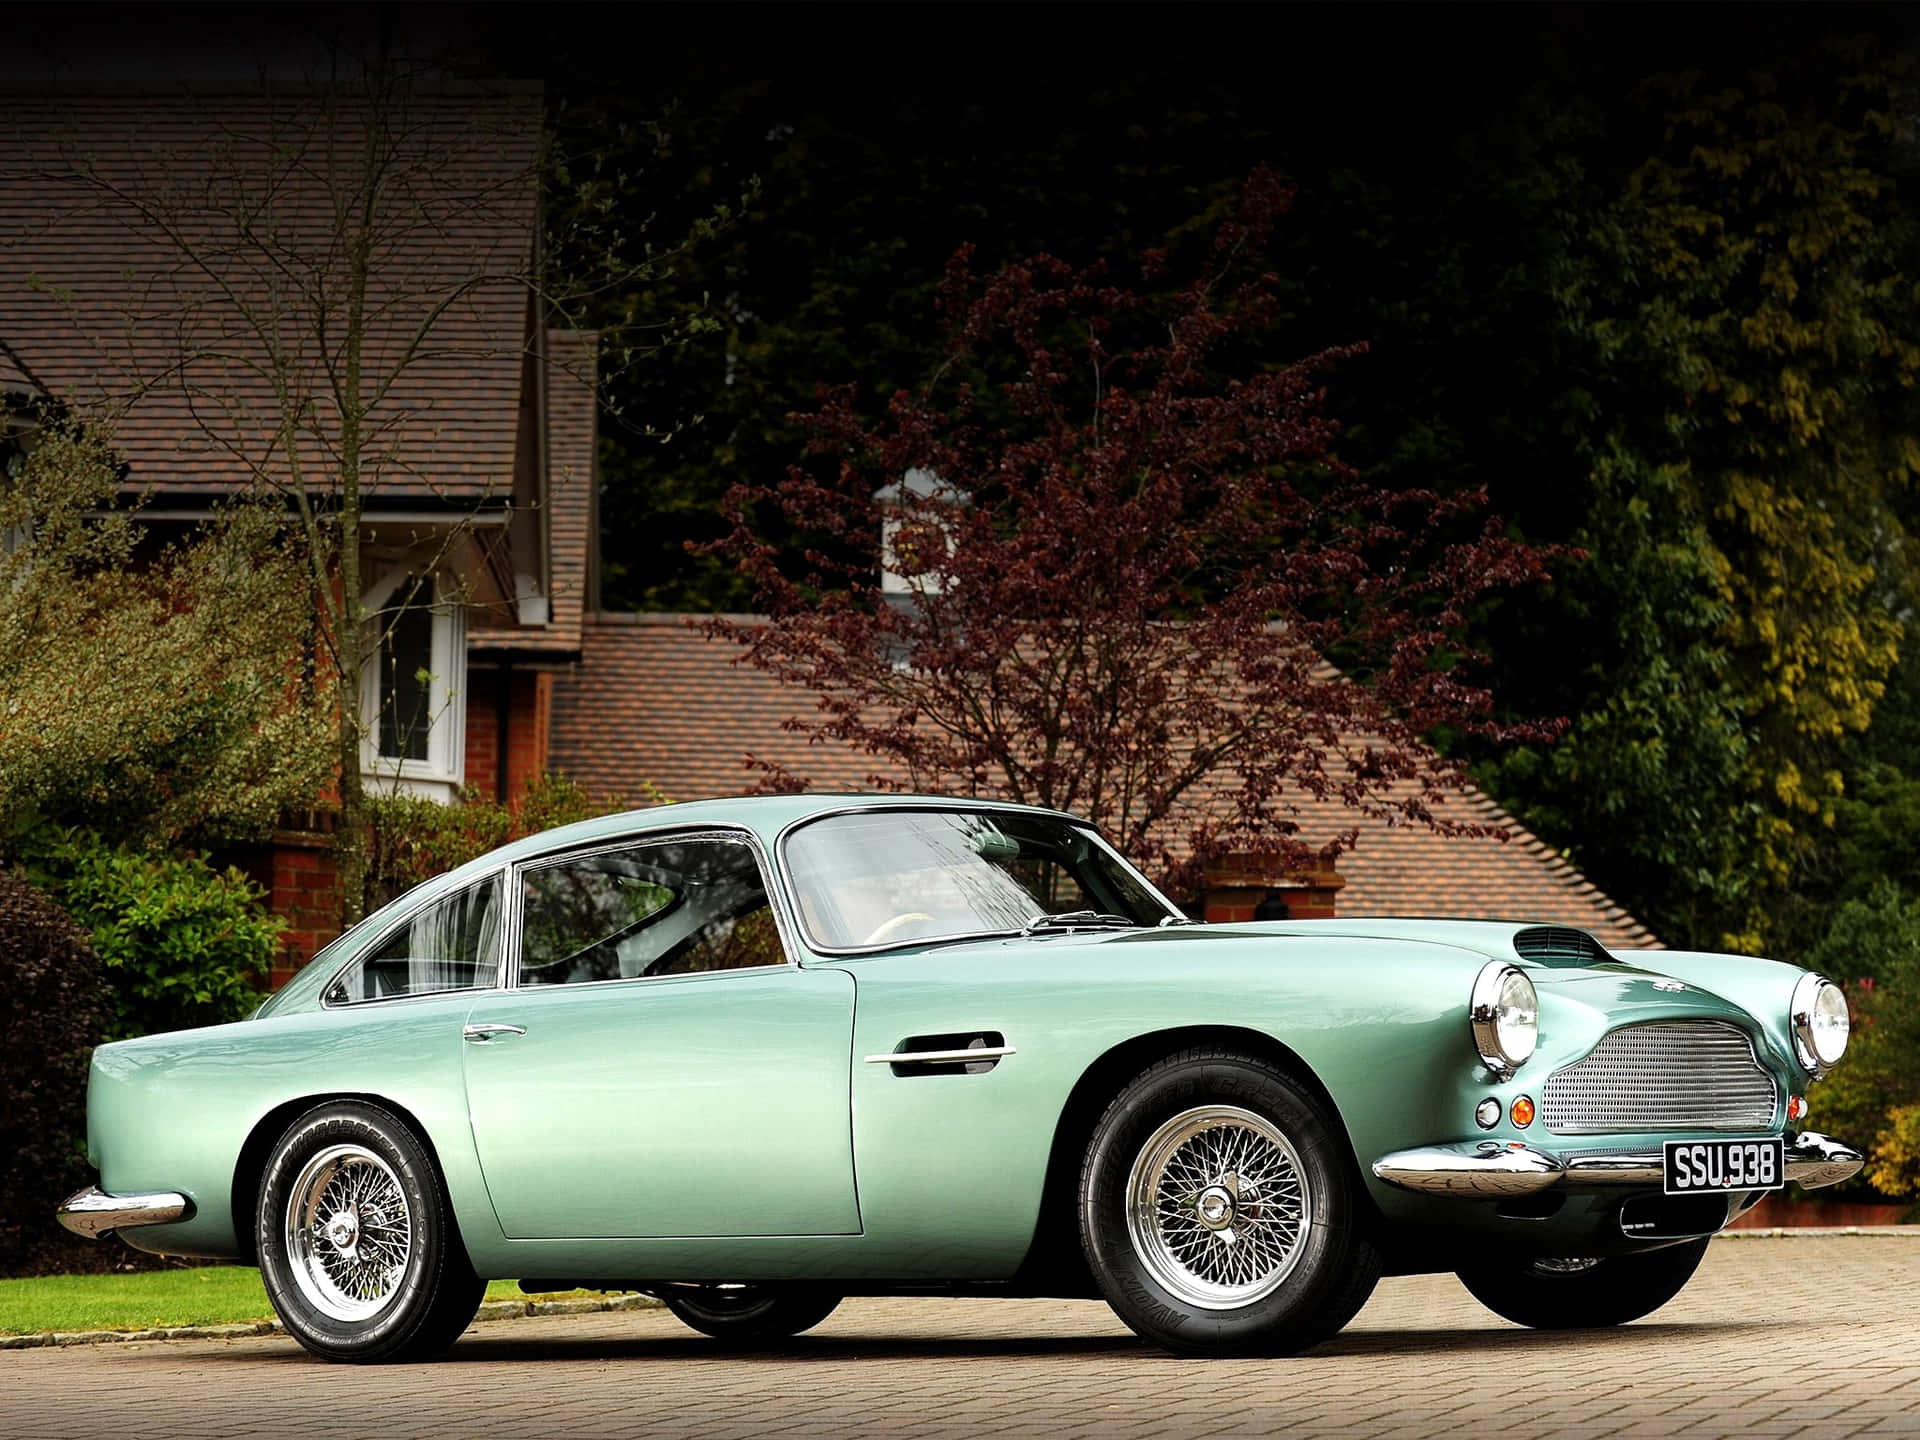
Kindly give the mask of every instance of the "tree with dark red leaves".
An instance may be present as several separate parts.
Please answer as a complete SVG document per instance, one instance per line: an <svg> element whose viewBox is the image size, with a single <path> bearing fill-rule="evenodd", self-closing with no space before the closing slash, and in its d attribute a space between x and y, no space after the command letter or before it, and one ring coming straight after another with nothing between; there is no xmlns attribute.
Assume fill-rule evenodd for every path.
<svg viewBox="0 0 1920 1440"><path fill-rule="evenodd" d="M1166 253L1145 255L1138 289L1043 254L979 278L964 248L951 261L943 295L953 339L941 371L869 422L848 392L826 392L808 421L809 456L778 484L740 484L728 496L729 536L715 547L750 576L771 623L715 620L707 628L740 644L746 662L815 692L818 710L795 728L877 757L875 783L998 797L1082 813L1171 882L1225 848L1307 859L1299 813L1308 799L1453 833L1476 830L1435 808L1465 777L1421 742L1438 727L1502 737L1486 691L1462 676L1476 659L1458 640L1470 607L1491 591L1543 581L1547 554L1515 542L1475 512L1480 497L1374 488L1337 459L1320 377L1355 348L1330 350L1281 369L1243 363L1244 341L1274 318L1277 277L1266 268L1267 243L1292 194L1279 177L1254 173L1188 283L1169 282ZM771 788L801 788L804 778L762 762ZM804 539L804 565L782 564L796 534ZM1351 844L1351 826L1323 849Z"/></svg>

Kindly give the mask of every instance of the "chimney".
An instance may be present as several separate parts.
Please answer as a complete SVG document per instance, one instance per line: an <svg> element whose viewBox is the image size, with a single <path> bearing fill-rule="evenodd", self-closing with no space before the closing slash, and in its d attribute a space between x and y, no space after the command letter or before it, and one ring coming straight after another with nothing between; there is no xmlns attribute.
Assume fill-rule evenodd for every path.
<svg viewBox="0 0 1920 1440"><path fill-rule="evenodd" d="M890 604L911 609L914 597L941 593L943 583L939 574L903 573L896 544L907 513L946 529L937 512L940 506L967 506L970 498L929 469L917 467L908 469L901 480L875 491L872 498L881 512L881 592Z"/></svg>
<svg viewBox="0 0 1920 1440"><path fill-rule="evenodd" d="M1239 853L1225 855L1203 873L1203 921L1212 924L1244 923L1261 920L1334 918L1336 897L1346 883L1330 861L1314 861L1305 866L1289 866L1276 857Z"/></svg>

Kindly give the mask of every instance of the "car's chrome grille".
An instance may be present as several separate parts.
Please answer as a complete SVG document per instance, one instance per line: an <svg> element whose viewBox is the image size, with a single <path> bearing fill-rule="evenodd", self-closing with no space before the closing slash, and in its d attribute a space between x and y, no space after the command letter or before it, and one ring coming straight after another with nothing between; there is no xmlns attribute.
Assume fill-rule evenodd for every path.
<svg viewBox="0 0 1920 1440"><path fill-rule="evenodd" d="M1757 1130L1772 1124L1779 1100L1773 1076L1757 1062L1749 1036L1736 1026L1712 1021L1651 1022L1609 1032L1585 1058L1549 1076L1542 1090L1541 1116L1548 1131L1565 1134L1637 1133L1670 1130Z"/></svg>

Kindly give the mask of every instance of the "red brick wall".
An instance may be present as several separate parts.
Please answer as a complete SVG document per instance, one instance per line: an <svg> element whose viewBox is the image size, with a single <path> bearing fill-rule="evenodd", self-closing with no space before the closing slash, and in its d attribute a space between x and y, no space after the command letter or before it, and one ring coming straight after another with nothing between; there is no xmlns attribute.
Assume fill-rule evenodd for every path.
<svg viewBox="0 0 1920 1440"><path fill-rule="evenodd" d="M339 933L339 883L331 835L301 832L282 832L275 834L272 849L272 877L269 902L272 912L287 921L281 952L270 978L276 990L296 969Z"/></svg>
<svg viewBox="0 0 1920 1440"><path fill-rule="evenodd" d="M525 670L469 671L465 766L466 783L488 799L499 799L499 699L503 682L508 692L507 743L507 799L513 803L523 796L529 783L547 771L553 680L551 673Z"/></svg>
<svg viewBox="0 0 1920 1440"><path fill-rule="evenodd" d="M496 799L498 743L497 700L500 671L468 671L464 769L465 783L489 799Z"/></svg>

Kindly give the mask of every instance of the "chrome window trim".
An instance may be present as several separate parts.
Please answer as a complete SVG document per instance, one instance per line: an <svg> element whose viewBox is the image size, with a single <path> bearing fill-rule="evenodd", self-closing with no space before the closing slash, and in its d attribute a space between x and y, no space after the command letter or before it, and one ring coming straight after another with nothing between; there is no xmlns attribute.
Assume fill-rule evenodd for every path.
<svg viewBox="0 0 1920 1440"><path fill-rule="evenodd" d="M1091 823L1064 811L1017 804L921 802L854 804L814 812L788 822L776 836L775 851L781 883L786 890L798 930L811 954L824 957L855 957L885 954L938 944L997 939L1030 938L1024 930L976 930L917 937L877 946L831 946L820 943L805 927L804 913L799 905L786 851L793 834L816 822L852 814L907 813L963 814L1016 814L1061 820L1091 835L1101 848L1133 875L1152 896L1166 906L1170 917L1188 918L1134 866L1115 850Z"/></svg>
<svg viewBox="0 0 1920 1440"><path fill-rule="evenodd" d="M503 864L464 884L434 889L426 896L409 905L351 953L327 978L318 991L322 1011L344 1011L408 1001L416 1001L455 995L485 995L505 988L508 896L503 889L501 932L502 953L493 984L488 986L455 987L418 993L333 1002L327 996L349 969L424 910L446 898L489 881L504 882L511 867ZM433 881L426 881L417 886L391 904L404 905L407 897L431 886Z"/></svg>
<svg viewBox="0 0 1920 1440"><path fill-rule="evenodd" d="M737 975L762 974L801 969L793 933L765 846L757 832L747 825L708 822L662 826L625 833L616 838L596 840L573 848L532 857L511 865L510 921L504 929L510 945L501 988L530 995L572 993L588 989L690 979L714 979ZM581 859L654 845L693 839L706 839L745 844L753 854L774 920L784 963L716 971L626 977L566 984L523 987L519 984L526 875L530 872Z"/></svg>

